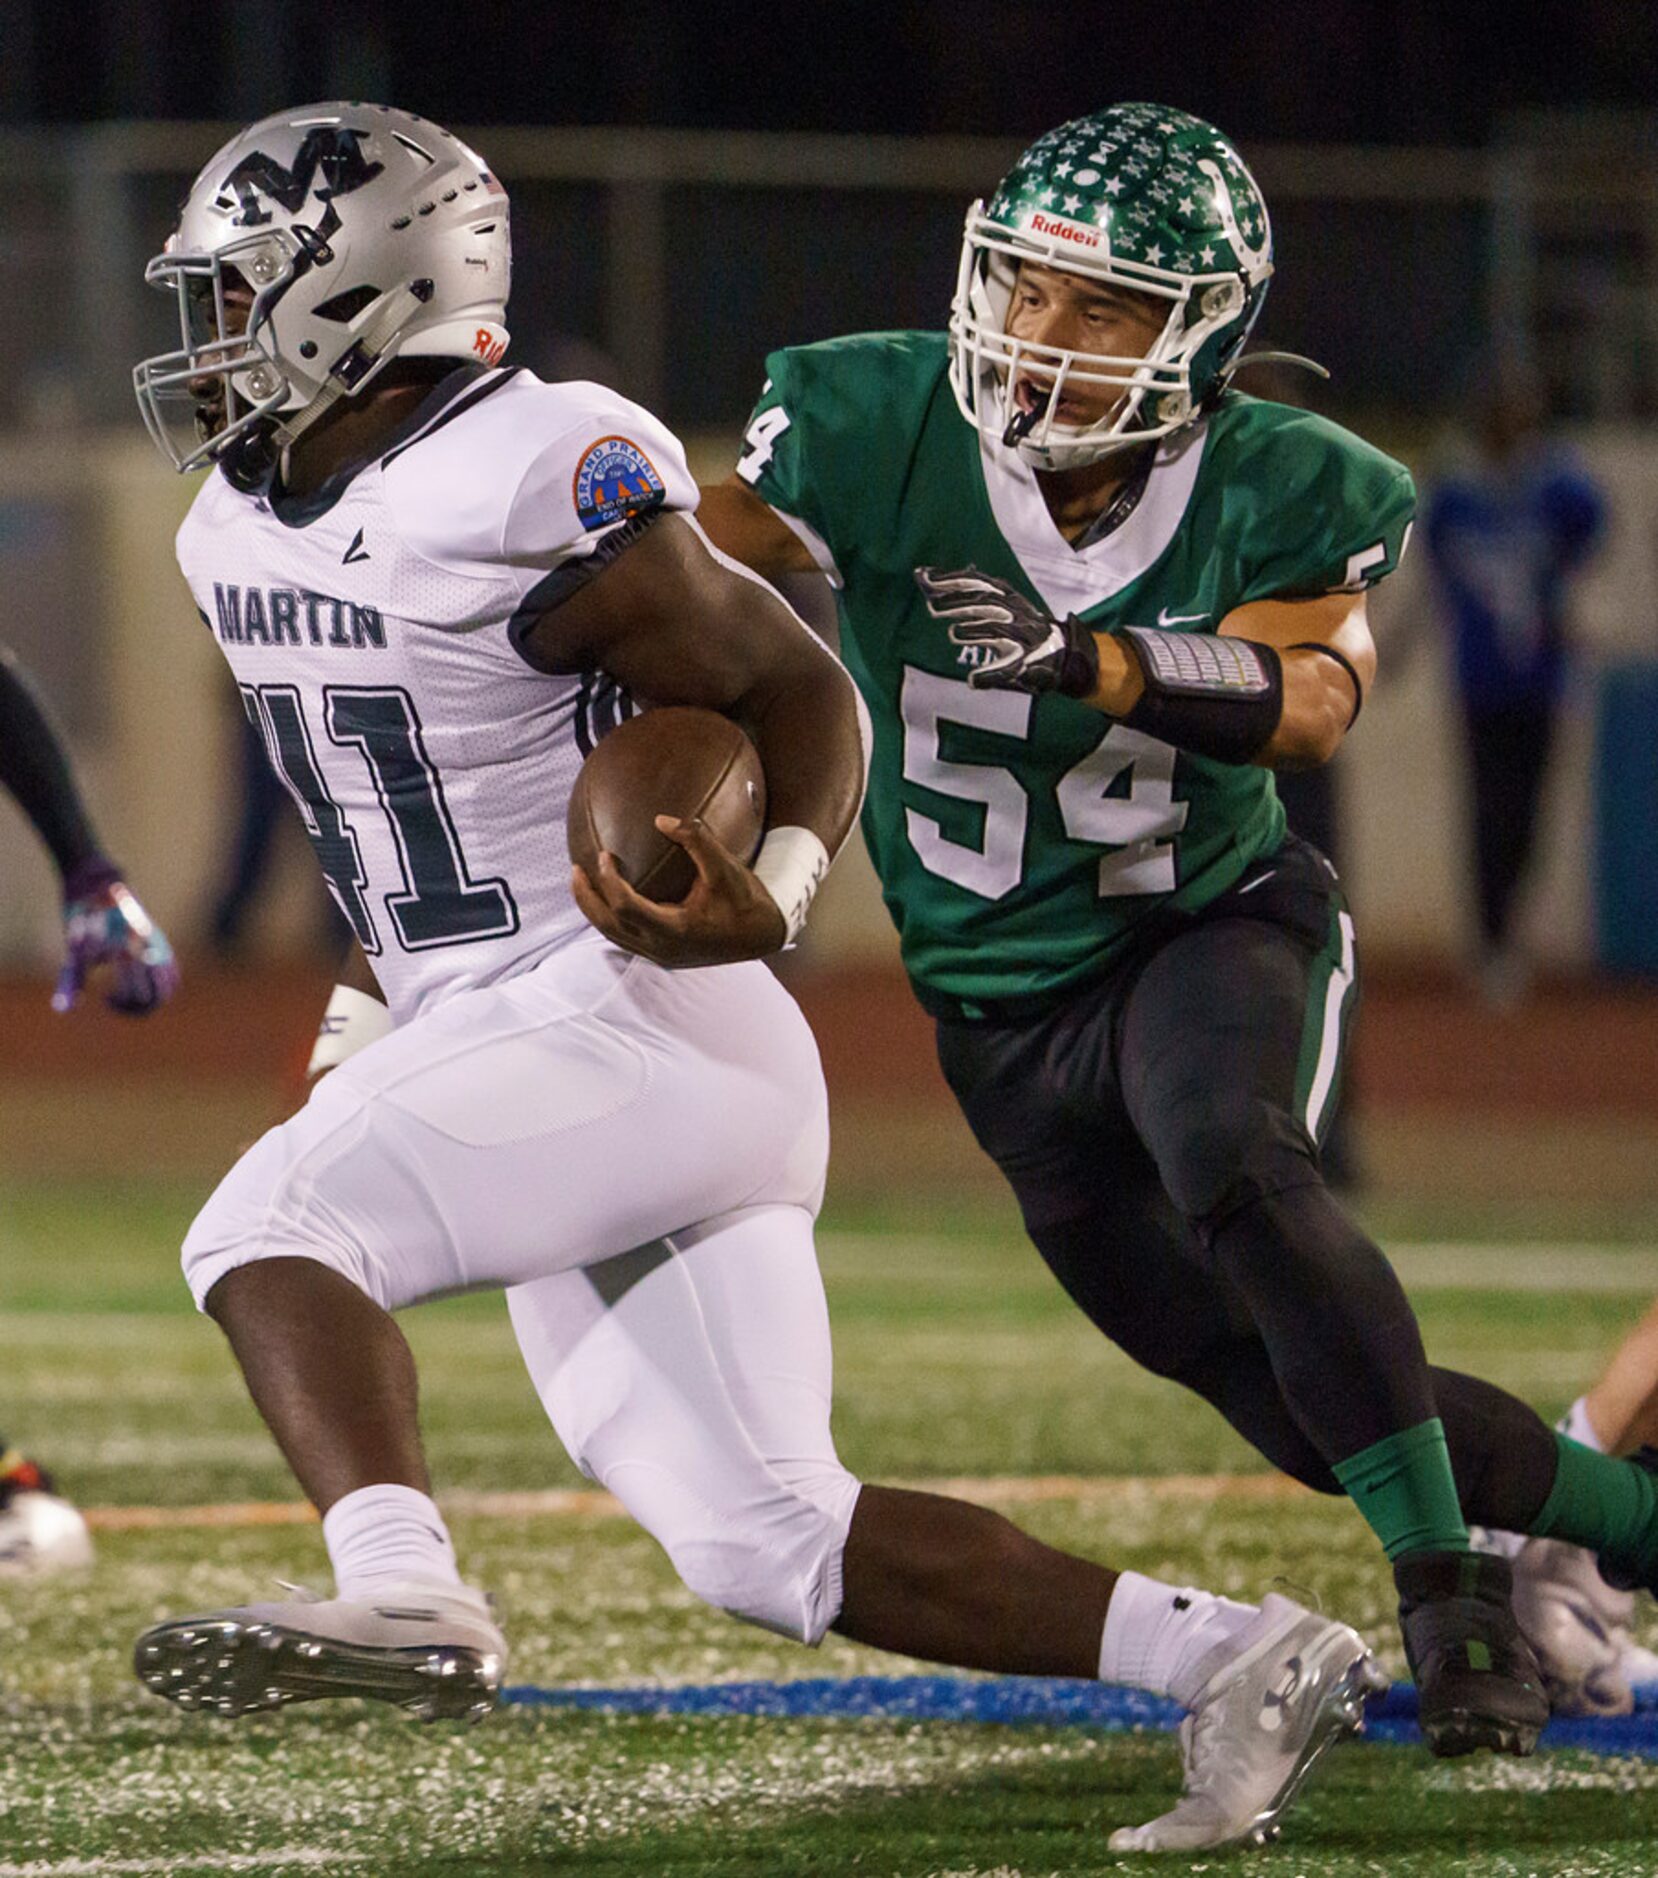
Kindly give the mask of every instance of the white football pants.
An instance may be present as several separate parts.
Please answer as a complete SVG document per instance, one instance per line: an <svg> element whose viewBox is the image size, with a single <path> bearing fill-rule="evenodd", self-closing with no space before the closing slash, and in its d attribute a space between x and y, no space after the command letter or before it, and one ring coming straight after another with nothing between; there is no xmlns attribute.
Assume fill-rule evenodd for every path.
<svg viewBox="0 0 1658 1878"><path fill-rule="evenodd" d="M804 1208L768 1206L733 1214L598 1266L512 1289L507 1300L524 1359L554 1427L581 1470L611 1491L664 1548L685 1584L702 1599L746 1620L813 1644L819 1641L841 1607L841 1559L860 1484L839 1463L830 1432L832 1362L829 1323L812 1240L812 1217Z"/></svg>
<svg viewBox="0 0 1658 1878"><path fill-rule="evenodd" d="M575 1461L611 1489L662 1544L693 1590L731 1612L815 1643L838 1610L840 1561L858 1487L837 1461L829 1434L830 1352L826 1313L810 1236L827 1162L827 1106L815 1043L795 1003L760 963L670 973L594 940L575 943L509 982L460 993L361 1051L321 1080L303 1110L259 1140L221 1182L186 1236L182 1262L198 1306L227 1271L258 1259L297 1255L331 1266L389 1311L456 1290L509 1287L512 1317L539 1393Z"/></svg>

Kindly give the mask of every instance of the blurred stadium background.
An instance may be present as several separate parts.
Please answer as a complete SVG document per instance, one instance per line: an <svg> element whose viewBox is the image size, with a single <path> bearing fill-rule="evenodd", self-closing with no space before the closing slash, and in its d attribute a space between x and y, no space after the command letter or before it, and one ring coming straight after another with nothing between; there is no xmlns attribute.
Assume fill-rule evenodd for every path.
<svg viewBox="0 0 1658 1878"><path fill-rule="evenodd" d="M58 930L52 870L10 801L0 800L0 1368L0 1426L49 1451L59 1411L42 1379L101 1311L99 1271L142 1313L163 1293L173 1231L242 1144L289 1104L334 967L314 865L292 817L234 948L211 943L241 806L236 699L172 561L172 533L194 491L156 458L132 407L131 363L168 343L168 307L141 282L196 168L240 123L304 98L380 96L446 122L478 144L513 192L515 358L550 376L601 376L657 410L684 438L705 481L729 471L769 347L870 327L943 324L965 208L1038 130L1118 96L1154 96L1212 117L1240 142L1274 210L1278 271L1257 343L1310 353L1333 377L1272 383L1400 454L1426 480L1462 447L1470 398L1495 359L1525 362L1540 375L1549 418L1606 491L1609 531L1570 601L1576 658L1520 933L1538 977L1519 1002L1487 1003L1474 981L1467 782L1446 646L1420 553L1377 596L1382 682L1335 774L1337 835L1368 972L1351 1091L1361 1202L1392 1240L1528 1245L1513 1282L1552 1301L1478 1328L1472 1311L1442 1320L1478 1363L1505 1374L1553 1410L1575 1393L1658 1274L1658 110L1658 25L1622 0L1534 0L1526 33L1424 0L1326 0L1265 10L963 0L751 10L640 0L620 9L222 0L207 9L142 0L0 1L0 631L35 673L68 733L108 843L184 955L185 993L161 1018L125 1026L93 1003L66 1021L45 1007ZM861 849L844 856L786 973L819 1030L837 1122L830 1223L888 1228L945 1217L973 1242L977 1311L1004 1281L1020 1312L1047 1313L997 1179L948 1102ZM188 1501L283 1488L271 1464L201 1483L157 1465L125 1480L124 1431L188 1413L177 1396L124 1396L112 1370L106 1396L62 1413L89 1498ZM908 1306L877 1261L843 1247L853 1447L915 1473L928 1447L880 1432L880 1388L903 1388L899 1364L863 1360ZM1065 1464L1127 1474L1139 1451L1104 1430ZM1056 1468L1039 1431L1020 1462L991 1443L958 1471ZM1171 1449L1150 1470L1249 1465L1242 1452ZM228 1365L202 1329L191 1362L211 1368L228 1418ZM1585 1242L1623 1247L1613 1279L1575 1263ZM1004 1350L996 1414L1024 1387ZM1029 1387L1065 1390L1033 1344ZM140 1334L122 1362L170 1361ZM967 1367L952 1413L974 1420ZM464 1424L462 1378L439 1401ZM1436 1283L1423 1254L1406 1276Z"/></svg>

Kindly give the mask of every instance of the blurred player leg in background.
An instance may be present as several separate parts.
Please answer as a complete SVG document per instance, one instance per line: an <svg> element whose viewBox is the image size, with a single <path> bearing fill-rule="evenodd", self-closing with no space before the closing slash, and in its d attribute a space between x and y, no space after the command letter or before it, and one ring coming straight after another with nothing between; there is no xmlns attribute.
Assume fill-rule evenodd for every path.
<svg viewBox="0 0 1658 1878"><path fill-rule="evenodd" d="M1658 1444L1658 1303L1654 1304L1617 1350L1598 1382L1573 1406L1568 1434L1607 1453L1626 1453Z"/></svg>
<svg viewBox="0 0 1658 1878"><path fill-rule="evenodd" d="M1496 1530L1480 1533L1482 1546L1514 1558L1515 1613L1538 1655L1555 1711L1567 1715L1625 1714L1634 1706L1636 1691L1658 1686L1658 1655L1634 1638L1635 1593L1607 1582L1592 1551L1568 1543ZM1656 1302L1617 1350L1598 1382L1563 1415L1557 1427L1566 1438L1597 1453L1620 1455L1658 1447L1658 1306Z"/></svg>
<svg viewBox="0 0 1658 1878"><path fill-rule="evenodd" d="M157 1010L177 989L178 976L166 938L150 920L103 849L83 801L64 744L19 667L0 646L0 780L31 821L58 867L63 889L65 953L52 1003L61 1012L73 1007L89 973L109 968L111 1008L133 1016ZM0 1570L51 1571L90 1563L92 1545L82 1516L53 1489L49 1475L0 1439Z"/></svg>
<svg viewBox="0 0 1658 1878"><path fill-rule="evenodd" d="M1518 896L1534 851L1545 777L1556 726L1556 711L1548 702L1524 702L1487 708L1465 705L1464 720L1472 788L1475 894L1480 933L1480 990L1494 1009L1512 1008L1526 993L1530 969L1515 945L1513 930Z"/></svg>

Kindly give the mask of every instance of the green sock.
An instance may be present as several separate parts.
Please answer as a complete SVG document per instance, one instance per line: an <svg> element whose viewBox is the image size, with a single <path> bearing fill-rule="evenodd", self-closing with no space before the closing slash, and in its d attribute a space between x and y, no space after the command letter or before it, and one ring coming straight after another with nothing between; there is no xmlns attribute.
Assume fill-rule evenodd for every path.
<svg viewBox="0 0 1658 1878"><path fill-rule="evenodd" d="M1469 1539L1453 1477L1442 1422L1436 1417L1376 1442L1333 1467L1332 1471L1377 1535L1389 1560L1418 1551L1469 1551Z"/></svg>
<svg viewBox="0 0 1658 1878"><path fill-rule="evenodd" d="M1558 1461L1554 1484L1530 1531L1538 1535L1565 1539L1606 1555L1612 1563L1645 1580L1658 1561L1658 1480L1630 1461L1602 1455L1560 1434L1555 1435Z"/></svg>

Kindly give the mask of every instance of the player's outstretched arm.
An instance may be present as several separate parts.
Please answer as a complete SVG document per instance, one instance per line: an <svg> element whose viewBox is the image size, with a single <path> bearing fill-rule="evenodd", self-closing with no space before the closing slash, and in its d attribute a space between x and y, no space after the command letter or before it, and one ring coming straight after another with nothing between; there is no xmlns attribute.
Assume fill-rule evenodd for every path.
<svg viewBox="0 0 1658 1878"><path fill-rule="evenodd" d="M102 859L99 844L73 774L66 750L27 680L11 655L0 647L0 781L15 798L46 845L66 882L90 863Z"/></svg>
<svg viewBox="0 0 1658 1878"><path fill-rule="evenodd" d="M957 570L918 568L915 575L931 611L957 645L976 648L981 660L968 675L971 686L1068 695L1176 747L1218 760L1284 769L1314 767L1330 759L1358 714L1377 663L1362 591L1249 603L1224 616L1214 633L1182 633L1130 625L1114 633L1096 632L1074 616L1058 620L1011 584L970 567Z"/></svg>
<svg viewBox="0 0 1658 1878"><path fill-rule="evenodd" d="M697 705L723 712L741 724L757 746L769 788L767 832L752 870L697 824L663 826L689 850L700 877L686 900L675 907L643 901L603 859L597 881L576 871L574 890L586 916L617 943L666 965L708 964L766 955L795 937L813 891L850 829L862 797L865 763L860 714L851 678L824 646L772 589L718 551L693 521L675 513L662 516L592 579L537 622L524 639L525 652L549 673L600 669L650 703Z"/></svg>
<svg viewBox="0 0 1658 1878"><path fill-rule="evenodd" d="M111 969L110 1006L127 1015L143 1015L161 1006L177 989L178 973L169 944L102 851L61 741L15 661L0 647L0 782L13 794L53 856L63 882L65 959L53 996L54 1009L65 1012L75 1004L89 971L105 965Z"/></svg>

